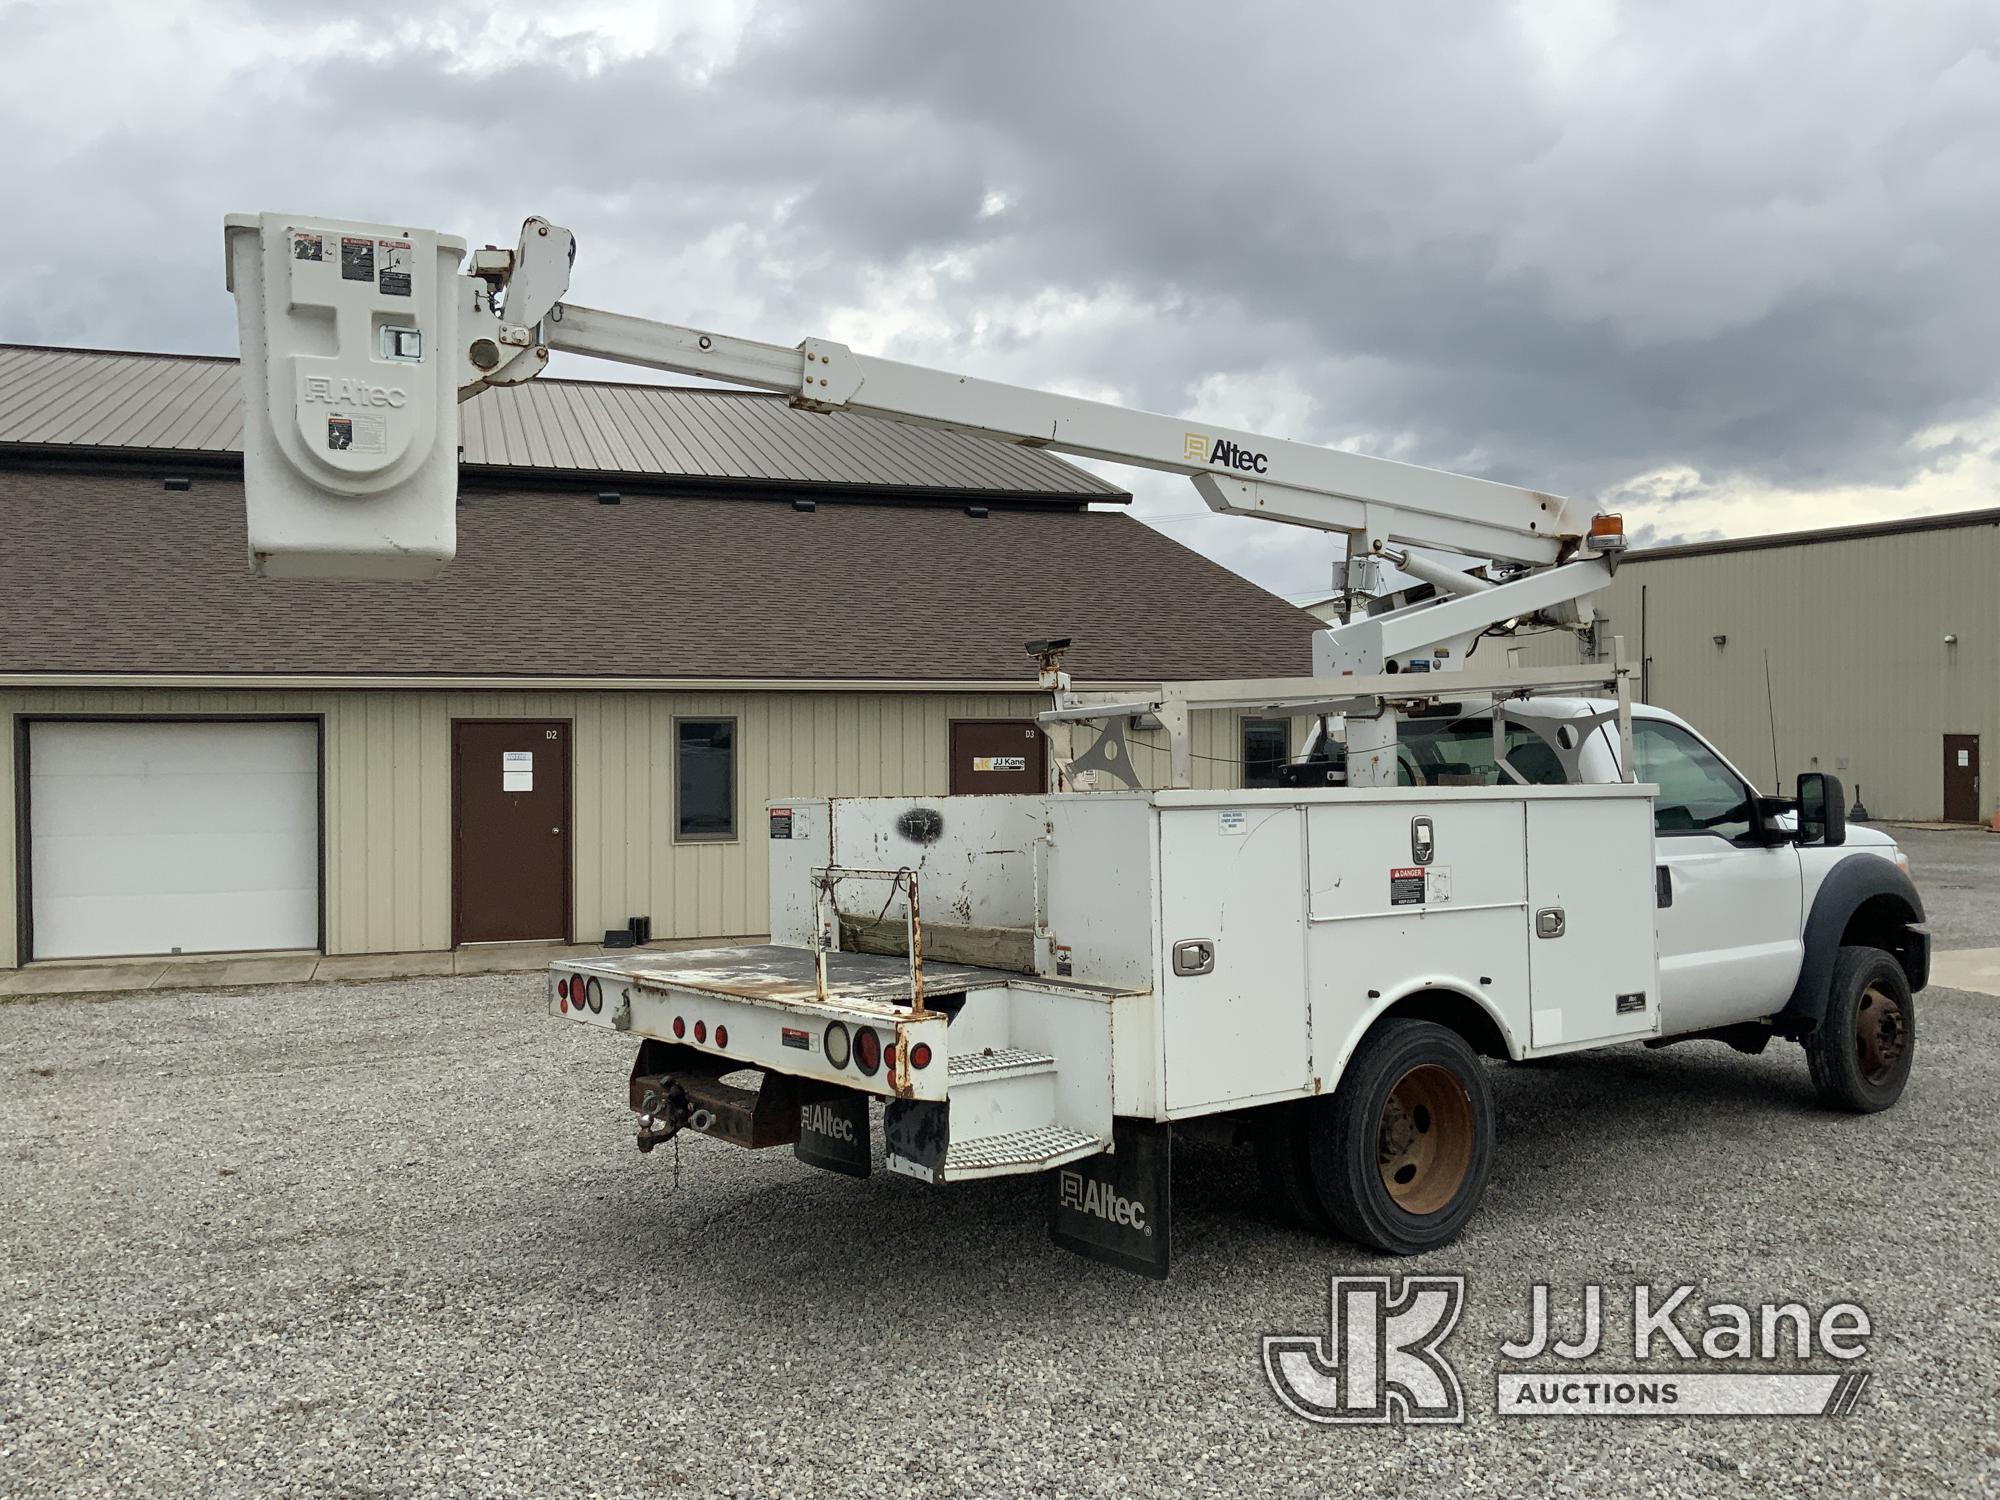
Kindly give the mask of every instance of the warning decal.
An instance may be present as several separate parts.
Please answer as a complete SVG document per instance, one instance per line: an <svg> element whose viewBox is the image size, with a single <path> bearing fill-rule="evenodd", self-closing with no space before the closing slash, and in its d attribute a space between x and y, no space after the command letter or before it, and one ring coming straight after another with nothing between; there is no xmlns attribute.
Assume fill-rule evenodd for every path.
<svg viewBox="0 0 2000 1500"><path fill-rule="evenodd" d="M1426 881L1426 870L1420 866L1392 867L1390 874L1390 901L1392 906L1421 905L1425 903Z"/></svg>
<svg viewBox="0 0 2000 1500"><path fill-rule="evenodd" d="M411 293L411 276L412 254L410 241L378 241L379 261L379 291L386 296L410 297Z"/></svg>
<svg viewBox="0 0 2000 1500"><path fill-rule="evenodd" d="M344 280L374 281L375 277L375 241L367 238L343 237L341 244L341 273Z"/></svg>
<svg viewBox="0 0 2000 1500"><path fill-rule="evenodd" d="M386 426L383 417L368 415L330 415L328 419L328 449L336 451L351 451L359 453L381 453L386 451Z"/></svg>
<svg viewBox="0 0 2000 1500"><path fill-rule="evenodd" d="M769 838L790 840L793 836L794 819L791 808L774 808L769 809Z"/></svg>
<svg viewBox="0 0 2000 1500"><path fill-rule="evenodd" d="M323 260L323 238L320 233L295 231L292 236L292 258L297 261L319 262Z"/></svg>

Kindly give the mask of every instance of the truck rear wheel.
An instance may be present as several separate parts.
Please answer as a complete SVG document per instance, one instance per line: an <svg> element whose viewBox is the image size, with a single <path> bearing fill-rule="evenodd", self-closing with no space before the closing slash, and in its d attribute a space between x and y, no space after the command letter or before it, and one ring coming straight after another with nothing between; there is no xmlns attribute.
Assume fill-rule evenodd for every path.
<svg viewBox="0 0 2000 1500"><path fill-rule="evenodd" d="M1310 1134L1310 1163L1318 1197L1339 1232L1361 1244L1391 1254L1416 1255L1446 1244L1459 1233L1479 1203L1490 1168L1495 1132L1493 1107L1484 1067L1469 1045L1449 1028L1427 1021L1400 1018L1379 1026L1358 1046L1331 1100L1316 1112Z"/></svg>
<svg viewBox="0 0 2000 1500"><path fill-rule="evenodd" d="M1915 1008L1903 966L1892 954L1872 947L1842 947L1832 974L1827 1008L1818 1027L1803 1040L1815 1092L1826 1107L1870 1114L1890 1107L1901 1097L1911 1071L1915 1040Z"/></svg>

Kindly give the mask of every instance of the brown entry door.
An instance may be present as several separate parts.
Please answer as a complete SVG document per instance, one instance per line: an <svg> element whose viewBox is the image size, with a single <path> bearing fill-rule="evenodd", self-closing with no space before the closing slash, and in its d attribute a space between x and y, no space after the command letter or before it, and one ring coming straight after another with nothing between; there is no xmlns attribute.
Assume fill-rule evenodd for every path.
<svg viewBox="0 0 2000 1500"><path fill-rule="evenodd" d="M460 721L453 723L453 944L570 939L570 725L551 721Z"/></svg>
<svg viewBox="0 0 2000 1500"><path fill-rule="evenodd" d="M950 725L950 794L1042 793L1047 790L1046 741L1033 721L958 721Z"/></svg>
<svg viewBox="0 0 2000 1500"><path fill-rule="evenodd" d="M1945 821L1978 822L1980 812L1979 761L1979 736L1946 733L1943 737L1943 817Z"/></svg>

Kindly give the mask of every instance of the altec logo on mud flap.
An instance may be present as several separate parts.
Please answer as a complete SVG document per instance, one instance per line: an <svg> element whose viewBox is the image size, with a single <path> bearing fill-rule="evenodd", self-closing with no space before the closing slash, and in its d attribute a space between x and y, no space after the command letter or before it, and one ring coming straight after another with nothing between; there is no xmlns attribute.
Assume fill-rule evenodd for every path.
<svg viewBox="0 0 2000 1500"><path fill-rule="evenodd" d="M1201 433L1185 432L1184 437L1184 460L1191 462L1263 474L1268 471L1268 455L1241 447L1231 439L1213 440Z"/></svg>
<svg viewBox="0 0 2000 1500"><path fill-rule="evenodd" d="M809 1104L802 1108L801 1127L816 1134L852 1144L855 1139L852 1119L845 1113L828 1104Z"/></svg>
<svg viewBox="0 0 2000 1500"><path fill-rule="evenodd" d="M1094 1216L1112 1224L1150 1235L1146 1215L1146 1206L1137 1199L1122 1196L1108 1183L1086 1179L1079 1173L1065 1170L1060 1173L1060 1204L1062 1208Z"/></svg>

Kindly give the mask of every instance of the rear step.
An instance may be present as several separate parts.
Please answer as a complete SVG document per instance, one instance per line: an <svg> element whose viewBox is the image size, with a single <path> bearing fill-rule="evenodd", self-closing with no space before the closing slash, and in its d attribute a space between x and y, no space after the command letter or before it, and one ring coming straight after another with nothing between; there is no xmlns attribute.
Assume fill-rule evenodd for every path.
<svg viewBox="0 0 2000 1500"><path fill-rule="evenodd" d="M951 1143L942 1172L945 1182L1046 1170L1105 1150L1109 1142L1057 1123Z"/></svg>
<svg viewBox="0 0 2000 1500"><path fill-rule="evenodd" d="M903 1126L890 1128L890 1169L937 1183L1035 1173L1104 1151L1110 1141L1059 1121L1057 1061L1049 1052L1025 1047L998 1046L951 1056L949 1063L949 1105L914 1105Z"/></svg>
<svg viewBox="0 0 2000 1500"><path fill-rule="evenodd" d="M1028 1049L1008 1047L992 1048L967 1055L952 1055L947 1072L954 1083L972 1078L986 1079L1053 1068L1056 1060L1052 1055Z"/></svg>

